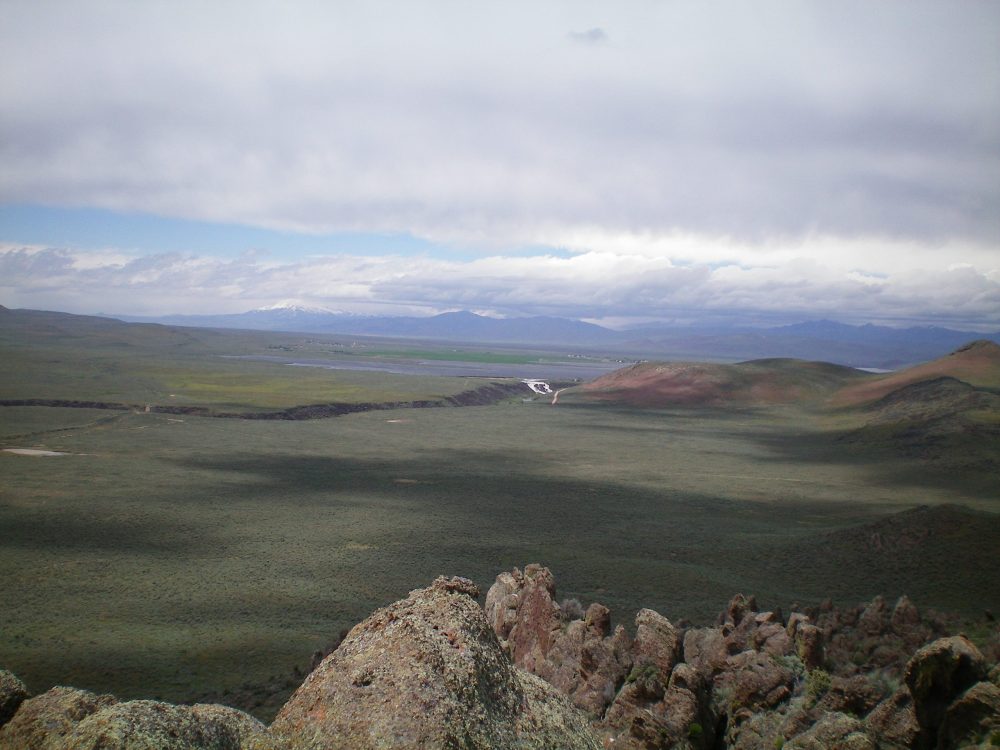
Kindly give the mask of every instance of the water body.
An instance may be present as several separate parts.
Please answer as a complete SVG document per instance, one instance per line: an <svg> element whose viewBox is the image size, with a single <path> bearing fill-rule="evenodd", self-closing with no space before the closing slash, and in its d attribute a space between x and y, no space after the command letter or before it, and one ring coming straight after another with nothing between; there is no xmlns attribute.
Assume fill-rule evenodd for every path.
<svg viewBox="0 0 1000 750"><path fill-rule="evenodd" d="M628 363L583 361L578 364L564 362L519 364L429 360L401 360L366 358L299 359L268 355L242 355L233 358L272 362L301 367L317 367L326 369L381 372L404 375L512 378L543 381L558 380L591 380L612 371L625 367Z"/></svg>

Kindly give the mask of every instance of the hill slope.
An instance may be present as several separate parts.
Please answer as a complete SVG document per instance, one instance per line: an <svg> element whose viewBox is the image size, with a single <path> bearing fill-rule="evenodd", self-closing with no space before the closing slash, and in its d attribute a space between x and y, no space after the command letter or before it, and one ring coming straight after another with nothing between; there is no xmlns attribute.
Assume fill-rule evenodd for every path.
<svg viewBox="0 0 1000 750"><path fill-rule="evenodd" d="M902 387L923 381L946 377L957 379L976 387L1000 390L1000 345L988 340L976 340L961 347L946 356L903 370L862 382L851 384L837 393L834 399L835 404L843 406L859 405L880 399Z"/></svg>
<svg viewBox="0 0 1000 750"><path fill-rule="evenodd" d="M642 363L605 375L582 388L588 398L650 407L747 405L810 402L825 398L845 385L864 380L871 376L858 370L828 363L785 359L767 359L727 365L702 363Z"/></svg>

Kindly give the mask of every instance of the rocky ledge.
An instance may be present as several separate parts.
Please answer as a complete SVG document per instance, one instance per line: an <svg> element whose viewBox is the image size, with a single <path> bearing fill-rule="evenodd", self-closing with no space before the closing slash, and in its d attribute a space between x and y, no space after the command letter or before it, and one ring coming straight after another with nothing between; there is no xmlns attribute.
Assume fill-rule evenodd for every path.
<svg viewBox="0 0 1000 750"><path fill-rule="evenodd" d="M60 686L34 697L15 675L0 670L0 749L173 749L294 750L309 748L574 749L734 748L841 749L995 747L1000 743L1000 633L994 628L983 653L964 635L947 635L943 619L921 614L904 596L891 607L879 597L866 606L841 611L827 605L801 612L760 611L753 597L735 596L713 627L687 627L646 608L636 614L634 631L612 626L609 609L599 604L557 603L554 577L547 568L533 564L498 576L481 608L477 586L463 578L443 578L370 616L350 631L339 647L323 660L285 704L269 727L235 708L210 704L180 706L145 700L119 702L113 697Z"/></svg>

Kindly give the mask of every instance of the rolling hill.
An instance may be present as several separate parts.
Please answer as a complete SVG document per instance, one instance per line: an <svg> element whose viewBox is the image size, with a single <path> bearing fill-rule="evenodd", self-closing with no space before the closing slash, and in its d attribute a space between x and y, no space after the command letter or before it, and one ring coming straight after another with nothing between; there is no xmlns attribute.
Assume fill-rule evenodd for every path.
<svg viewBox="0 0 1000 750"><path fill-rule="evenodd" d="M992 391L1000 392L1000 345L988 340L977 340L962 346L948 355L901 371L885 374L874 374L834 364L790 359L765 359L729 364L689 362L643 362L608 374L582 387L578 393L589 399L652 407L687 405L692 406L759 405L802 402L819 403L826 402L835 407L868 407L887 416L899 416L910 411L906 404L925 404L931 400L946 408L969 408L991 401L985 396Z"/></svg>
<svg viewBox="0 0 1000 750"><path fill-rule="evenodd" d="M981 339L965 344L946 356L903 370L850 385L839 391L834 398L834 403L843 406L860 405L880 399L902 387L943 377L954 378L975 387L1000 390L1000 345L988 340Z"/></svg>
<svg viewBox="0 0 1000 750"><path fill-rule="evenodd" d="M785 359L769 359L730 364L690 363L642 363L611 373L583 386L581 393L585 398L648 407L693 406L760 405L822 401L832 393L850 383L866 380L870 375L855 369L827 363Z"/></svg>

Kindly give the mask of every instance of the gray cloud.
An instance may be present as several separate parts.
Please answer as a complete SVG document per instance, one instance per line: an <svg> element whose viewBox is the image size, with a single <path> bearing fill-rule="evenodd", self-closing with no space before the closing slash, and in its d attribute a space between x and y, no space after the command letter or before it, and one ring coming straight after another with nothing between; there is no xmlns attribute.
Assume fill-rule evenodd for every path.
<svg viewBox="0 0 1000 750"><path fill-rule="evenodd" d="M605 43L608 39L608 35L604 30L598 27L594 27L587 30L579 32L570 32L569 38L575 42L591 45Z"/></svg>
<svg viewBox="0 0 1000 750"><path fill-rule="evenodd" d="M726 5L726 12L692 3L625 3L606 20L616 28L616 43L599 56L579 55L559 42L576 20L575 3L533 6L531 27L525 29L521 5L470 9L452 4L295 4L290 6L174 4L39 3L10 6L0 39L14 65L3 67L0 118L0 200L61 203L311 230L403 231L465 243L524 243L543 232L597 224L612 231L704 233L754 239L822 233L837 236L878 235L938 241L953 238L1000 242L1000 80L998 76L1000 5L970 3L946 8L923 2L881 6L876 14L867 3Z"/></svg>
<svg viewBox="0 0 1000 750"><path fill-rule="evenodd" d="M431 312L463 306L502 314L543 313L589 317L672 317L692 311L1000 325L1000 4L926 2L652 3L637 0L600 8L600 27L570 34L572 40L606 42L596 55L567 42L566 29L588 29L597 9L581 3L6 3L0 28L0 202L94 207L313 232L402 232L471 250L471 261L349 255L271 264L250 256L234 261L191 255L86 254L71 249L7 249L0 253L0 293L4 304L106 312L238 311L289 297L363 311ZM524 246L564 248L572 257L508 257L505 251Z"/></svg>

